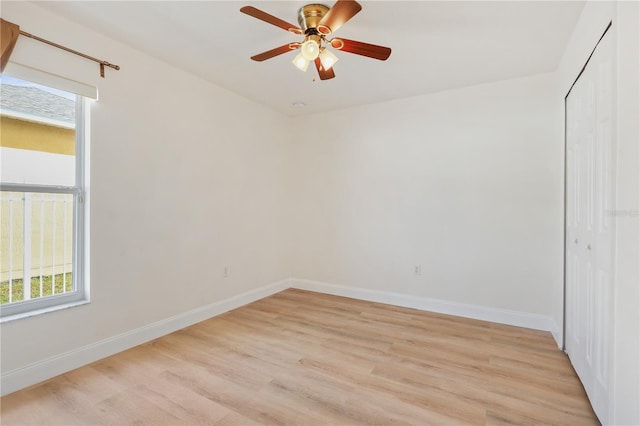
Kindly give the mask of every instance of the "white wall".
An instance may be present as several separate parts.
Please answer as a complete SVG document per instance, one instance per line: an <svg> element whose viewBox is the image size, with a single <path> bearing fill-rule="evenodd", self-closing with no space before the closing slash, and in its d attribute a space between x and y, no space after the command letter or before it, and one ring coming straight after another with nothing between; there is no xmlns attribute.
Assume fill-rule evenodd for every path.
<svg viewBox="0 0 640 426"><path fill-rule="evenodd" d="M91 181L90 185L91 255L91 304L1 324L3 375L50 358L288 277L281 235L287 231L282 217L285 139L279 136L288 119L180 70L27 3L2 2L2 17L42 36L121 65L121 71L107 70L105 79L99 78L98 65L21 37L11 59L21 64L47 68L50 72L98 86L100 100L91 105ZM223 266L229 266L229 278L223 278Z"/></svg>
<svg viewBox="0 0 640 426"><path fill-rule="evenodd" d="M616 255L612 338L613 342L611 364L612 377L609 421L613 424L640 425L640 318L639 314L640 298L640 276L638 269L640 261L639 243L640 237L639 214L640 170L639 151L640 131L638 121L640 114L638 102L640 91L638 80L640 74L638 21L640 22L639 2L587 2L559 67L556 94L556 111L559 116L564 115L564 98L609 23L613 23L611 30L617 40L617 90L615 95L617 100L617 146L616 205L613 214L616 231ZM561 322L563 305L562 286L554 288L554 318Z"/></svg>
<svg viewBox="0 0 640 426"><path fill-rule="evenodd" d="M294 146L295 160L291 190L294 194L293 219L296 228L292 264L293 277L336 284L551 317L552 290L562 283L562 181L562 155L556 135L560 120L553 112L553 75L548 74L472 87L297 119L294 134L303 135ZM414 276L414 266L420 264L422 275Z"/></svg>

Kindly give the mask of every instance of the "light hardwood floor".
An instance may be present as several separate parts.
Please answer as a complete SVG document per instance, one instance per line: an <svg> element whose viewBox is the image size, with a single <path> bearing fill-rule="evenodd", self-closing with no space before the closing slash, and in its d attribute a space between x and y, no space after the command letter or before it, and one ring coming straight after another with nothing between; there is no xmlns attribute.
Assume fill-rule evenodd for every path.
<svg viewBox="0 0 640 426"><path fill-rule="evenodd" d="M1 425L26 424L86 425L172 424L252 425L256 424L337 425L366 424L554 424L583 425L598 424L579 381L566 356L557 347L549 333L291 289L259 301L2 398L0 416Z"/></svg>

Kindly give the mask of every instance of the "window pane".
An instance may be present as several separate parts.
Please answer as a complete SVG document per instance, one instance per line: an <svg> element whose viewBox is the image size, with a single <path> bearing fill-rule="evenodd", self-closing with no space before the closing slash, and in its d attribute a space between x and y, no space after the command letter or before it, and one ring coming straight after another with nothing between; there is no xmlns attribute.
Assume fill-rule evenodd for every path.
<svg viewBox="0 0 640 426"><path fill-rule="evenodd" d="M74 236L73 217L75 197L71 194L16 192L0 191L0 214L2 218L0 232L0 304L5 304L70 292L75 290L73 275L73 240Z"/></svg>
<svg viewBox="0 0 640 426"><path fill-rule="evenodd" d="M4 75L0 79L0 125L2 129L0 133L0 181L7 183L74 186L76 174L75 151L75 133L76 95Z"/></svg>

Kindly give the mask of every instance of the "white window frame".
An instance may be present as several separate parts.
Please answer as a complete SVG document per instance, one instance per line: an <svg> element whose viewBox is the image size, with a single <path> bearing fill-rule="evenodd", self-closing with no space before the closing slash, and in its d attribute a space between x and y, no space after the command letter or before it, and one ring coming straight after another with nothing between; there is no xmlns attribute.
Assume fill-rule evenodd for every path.
<svg viewBox="0 0 640 426"><path fill-rule="evenodd" d="M0 191L63 194L73 194L74 206L73 210L72 277L75 289L69 292L6 304L0 306L0 322L4 322L79 305L89 302L88 284L86 280L86 270L87 247L85 222L87 214L86 171L86 163L88 159L85 126L86 115L85 100L84 96L76 95L76 106L75 117L76 121L75 134L75 186L42 185L5 183L0 182Z"/></svg>

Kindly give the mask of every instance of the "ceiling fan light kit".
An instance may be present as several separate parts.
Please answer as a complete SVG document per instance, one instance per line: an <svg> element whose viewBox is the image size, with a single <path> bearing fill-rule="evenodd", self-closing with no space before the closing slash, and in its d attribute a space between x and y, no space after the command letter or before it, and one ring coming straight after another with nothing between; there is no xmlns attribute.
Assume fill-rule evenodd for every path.
<svg viewBox="0 0 640 426"><path fill-rule="evenodd" d="M310 61L308 60L304 57L302 52L301 52L293 59L292 63L299 69L304 72L306 72L308 68L309 64Z"/></svg>
<svg viewBox="0 0 640 426"><path fill-rule="evenodd" d="M297 35L304 35L304 41L290 43L253 56L250 59L257 61L263 61L296 49L301 49L292 62L297 68L304 72L308 69L309 63L313 61L322 81L336 77L332 67L340 59L327 48L329 46L334 49L384 61L391 55L391 48L351 40L336 38L329 40L325 37L334 32L359 12L362 8L360 4L353 0L339 0L330 8L321 4L309 4L302 7L298 12L298 27L252 6L246 6L240 9L241 12L283 29Z"/></svg>
<svg viewBox="0 0 640 426"><path fill-rule="evenodd" d="M329 50L325 48L322 48L319 55L320 60L322 64L325 69L329 69L340 59L335 55Z"/></svg>
<svg viewBox="0 0 640 426"><path fill-rule="evenodd" d="M310 61L315 60L315 58L319 56L320 48L320 41L313 38L318 36L308 36L306 41L301 45L300 49L303 56L306 60Z"/></svg>

